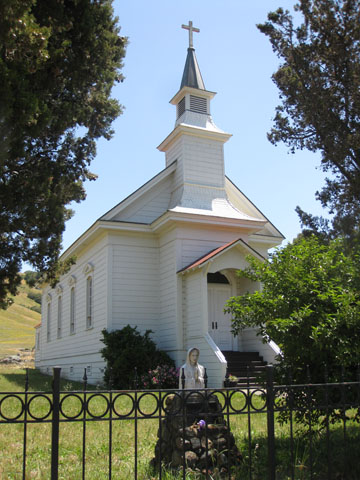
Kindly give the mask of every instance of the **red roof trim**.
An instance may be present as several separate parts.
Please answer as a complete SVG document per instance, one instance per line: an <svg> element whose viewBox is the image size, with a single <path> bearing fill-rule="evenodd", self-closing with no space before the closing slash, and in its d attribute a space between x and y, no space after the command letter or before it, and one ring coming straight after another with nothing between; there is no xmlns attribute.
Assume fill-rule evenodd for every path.
<svg viewBox="0 0 360 480"><path fill-rule="evenodd" d="M177 272L178 273L184 272L192 269L198 267L217 255L227 249L231 247L235 244L239 242L243 243L245 247L246 247L251 250L255 253L263 258L265 258L264 257L240 238L232 241L226 244L211 251L191 264L185 267Z"/></svg>

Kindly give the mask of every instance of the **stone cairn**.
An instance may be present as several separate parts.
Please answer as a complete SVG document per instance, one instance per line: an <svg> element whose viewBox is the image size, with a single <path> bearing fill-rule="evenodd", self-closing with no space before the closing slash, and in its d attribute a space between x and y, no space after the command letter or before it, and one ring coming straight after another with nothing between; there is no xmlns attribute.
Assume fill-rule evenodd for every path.
<svg viewBox="0 0 360 480"><path fill-rule="evenodd" d="M234 437L227 425L223 415L221 405L216 395L208 391L192 391L186 390L165 396L165 416L162 420L158 433L158 439L155 449L155 456L151 462L153 467L160 468L160 464L173 469L182 469L184 465L187 471L198 472L199 475L217 475L217 479L227 475L230 468L241 463L242 457L235 443Z"/></svg>

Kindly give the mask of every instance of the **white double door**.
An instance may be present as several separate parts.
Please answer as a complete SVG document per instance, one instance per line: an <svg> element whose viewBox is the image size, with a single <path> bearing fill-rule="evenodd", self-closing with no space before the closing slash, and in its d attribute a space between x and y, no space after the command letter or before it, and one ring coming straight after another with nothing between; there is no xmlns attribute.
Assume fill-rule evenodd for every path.
<svg viewBox="0 0 360 480"><path fill-rule="evenodd" d="M226 302L231 296L231 289L230 285L214 284L208 284L208 314L209 322L208 329L210 334L214 341L221 350L233 350L234 337L231 333L231 318L230 314L225 314L223 310Z"/></svg>

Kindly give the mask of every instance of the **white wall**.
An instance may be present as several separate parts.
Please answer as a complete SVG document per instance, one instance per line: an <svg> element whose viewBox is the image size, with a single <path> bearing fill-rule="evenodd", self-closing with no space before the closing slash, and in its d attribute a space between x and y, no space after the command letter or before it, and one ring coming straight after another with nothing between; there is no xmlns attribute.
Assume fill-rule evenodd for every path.
<svg viewBox="0 0 360 480"><path fill-rule="evenodd" d="M40 349L37 353L36 362L36 367L45 373L50 372L53 366L61 366L63 376L70 378L70 367L77 365L75 372L71 377L75 380L80 380L83 375L83 366L92 365L92 382L96 383L102 376L101 368L105 365L99 352L103 345L100 341L101 330L107 326L106 289L107 250L105 237L100 242L88 249L66 275L62 276L59 283L62 288L62 328L61 337L57 339L58 299L58 291L49 287L44 290L42 300L42 323L40 337ZM90 273L93 278L93 328L86 328L86 282L88 275L84 273L84 268L91 262L93 269ZM70 335L70 288L69 281L72 276L76 280L74 284L75 292L75 333ZM51 295L51 310L50 341L47 340L47 328L48 294Z"/></svg>
<svg viewBox="0 0 360 480"><path fill-rule="evenodd" d="M172 188L173 175L169 175L155 186L156 188L151 189L141 196L142 197L125 208L117 215L112 220L118 220L143 223L150 223L167 211L169 207Z"/></svg>
<svg viewBox="0 0 360 480"><path fill-rule="evenodd" d="M159 348L169 351L170 354L177 349L177 341L178 329L177 320L178 316L177 293L176 262L176 240L172 234L164 236L160 240L160 273L159 280L160 312L161 326L158 333L159 343Z"/></svg>
<svg viewBox="0 0 360 480"><path fill-rule="evenodd" d="M112 263L110 267L110 273L112 277L111 297L112 310L111 329L121 329L126 325L137 326L140 332L150 329L154 331L153 339L157 341L157 333L160 324L159 267L159 248L157 239L151 235L112 234L110 238L112 249Z"/></svg>

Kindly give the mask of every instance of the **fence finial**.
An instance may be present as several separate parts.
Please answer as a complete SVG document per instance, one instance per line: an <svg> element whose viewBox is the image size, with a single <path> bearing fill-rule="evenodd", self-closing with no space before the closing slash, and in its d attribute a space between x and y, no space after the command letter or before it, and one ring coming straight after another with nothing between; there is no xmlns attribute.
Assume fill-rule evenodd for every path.
<svg viewBox="0 0 360 480"><path fill-rule="evenodd" d="M83 379L84 383L84 390L86 390L87 384L87 378L88 380L87 374L87 370L85 366L84 371Z"/></svg>
<svg viewBox="0 0 360 480"><path fill-rule="evenodd" d="M181 381L182 389L185 389L185 377L186 379L185 375L184 368L181 369L182 372L181 377Z"/></svg>

